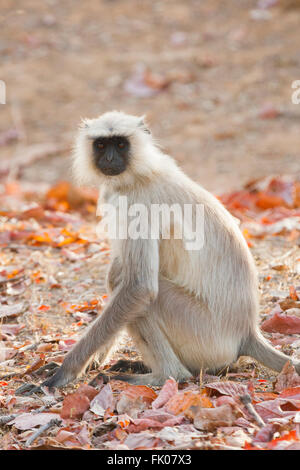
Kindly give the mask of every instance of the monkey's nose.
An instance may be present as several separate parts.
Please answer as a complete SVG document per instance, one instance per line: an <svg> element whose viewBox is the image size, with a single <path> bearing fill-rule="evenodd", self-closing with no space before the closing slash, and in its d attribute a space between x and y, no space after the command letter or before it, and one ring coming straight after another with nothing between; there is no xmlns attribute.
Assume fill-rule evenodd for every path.
<svg viewBox="0 0 300 470"><path fill-rule="evenodd" d="M113 160L114 156L114 152L113 151L109 151L105 154L107 155L105 156L107 161L110 162Z"/></svg>

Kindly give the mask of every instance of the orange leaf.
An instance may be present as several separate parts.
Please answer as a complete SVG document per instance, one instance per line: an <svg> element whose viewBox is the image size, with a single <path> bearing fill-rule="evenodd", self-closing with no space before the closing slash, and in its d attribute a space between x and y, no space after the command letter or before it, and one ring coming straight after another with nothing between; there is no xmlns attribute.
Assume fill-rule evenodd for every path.
<svg viewBox="0 0 300 470"><path fill-rule="evenodd" d="M197 392L191 391L186 391L182 393L181 392L170 398L166 405L169 412L173 413L173 414L177 415L184 412L193 406L197 406L205 408L212 408L213 406L211 402L208 397L204 396Z"/></svg>
<svg viewBox="0 0 300 470"><path fill-rule="evenodd" d="M48 305L42 305L37 309L41 311L46 311L50 309L51 307Z"/></svg>
<svg viewBox="0 0 300 470"><path fill-rule="evenodd" d="M299 300L299 297L294 286L290 286L289 291L289 297L293 300L297 300L295 301Z"/></svg>
<svg viewBox="0 0 300 470"><path fill-rule="evenodd" d="M35 360L31 366L24 372L24 376L26 374L29 374L43 366L45 363L45 354L42 353L39 358Z"/></svg>
<svg viewBox="0 0 300 470"><path fill-rule="evenodd" d="M146 386L142 385L130 385L124 390L126 391L122 392L132 399L135 399L139 397L145 402L149 404L157 397L157 394L150 388Z"/></svg>
<svg viewBox="0 0 300 470"><path fill-rule="evenodd" d="M63 406L60 414L63 419L70 418L72 419L81 418L83 414L87 411L90 405L90 401L87 396L77 392L66 396L63 402Z"/></svg>
<svg viewBox="0 0 300 470"><path fill-rule="evenodd" d="M293 430L279 437L274 439L268 444L268 448L272 448L276 447L277 443L283 441L296 441L300 440L298 439L296 430Z"/></svg>

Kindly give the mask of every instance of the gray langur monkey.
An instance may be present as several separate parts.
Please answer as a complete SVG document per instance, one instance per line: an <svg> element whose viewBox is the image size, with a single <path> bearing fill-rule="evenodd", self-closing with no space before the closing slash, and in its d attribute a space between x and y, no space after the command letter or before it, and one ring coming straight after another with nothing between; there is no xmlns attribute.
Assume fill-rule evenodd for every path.
<svg viewBox="0 0 300 470"><path fill-rule="evenodd" d="M145 366L140 364L140 369L148 373L116 376L135 384L162 385L170 376L179 381L185 381L203 369L216 371L229 365L237 360L239 356L251 356L269 368L279 371L290 358L274 349L264 338L258 329L258 293L257 274L253 258L236 221L216 198L182 172L173 160L158 148L142 118L118 112L109 112L96 119L85 120L79 130L74 153L74 165L76 173L82 181L100 185L101 203L117 204L118 196L127 196L128 205L138 203L150 208L154 204L204 205L204 246L197 250L186 250L184 241L171 236L169 239L112 239L111 264L108 275L109 301L103 312L88 328L85 334L67 355L61 367L43 384L50 387L60 387L77 378L97 353L100 364L104 362L122 330L126 329L142 355ZM300 363L294 363L299 374Z"/></svg>

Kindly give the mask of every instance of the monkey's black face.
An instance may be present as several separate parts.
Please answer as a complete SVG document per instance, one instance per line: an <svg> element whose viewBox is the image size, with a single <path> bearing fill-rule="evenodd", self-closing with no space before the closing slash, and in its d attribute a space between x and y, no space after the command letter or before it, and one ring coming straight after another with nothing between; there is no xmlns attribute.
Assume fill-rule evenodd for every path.
<svg viewBox="0 0 300 470"><path fill-rule="evenodd" d="M118 175L125 171L128 164L129 159L129 155L130 145L129 141L126 137L120 136L113 136L111 137L99 137L93 141L93 152L95 164L100 171L105 175L111 176Z"/></svg>

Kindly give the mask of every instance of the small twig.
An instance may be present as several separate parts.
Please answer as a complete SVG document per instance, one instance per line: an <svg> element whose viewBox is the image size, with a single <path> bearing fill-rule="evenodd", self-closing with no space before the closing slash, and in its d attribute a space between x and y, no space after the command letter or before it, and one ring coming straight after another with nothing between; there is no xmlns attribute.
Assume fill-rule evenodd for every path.
<svg viewBox="0 0 300 470"><path fill-rule="evenodd" d="M11 415L6 415L0 416L0 426L6 424L17 417L19 415L17 414L9 414Z"/></svg>
<svg viewBox="0 0 300 470"><path fill-rule="evenodd" d="M244 394L246 395L242 395L239 397L241 402L243 403L249 413L259 426L261 427L265 426L265 424L263 420L256 411L251 402L251 398L249 394Z"/></svg>
<svg viewBox="0 0 300 470"><path fill-rule="evenodd" d="M22 375L22 372L10 372L10 373L3 375L0 374L0 379L3 380L8 380L12 378L12 377L16 377L16 378Z"/></svg>
<svg viewBox="0 0 300 470"><path fill-rule="evenodd" d="M58 399L52 400L48 403L47 403L41 407L31 412L34 414L37 414L45 411L53 406L58 404L59 402L63 401L64 397L59 397Z"/></svg>
<svg viewBox="0 0 300 470"><path fill-rule="evenodd" d="M51 428L55 426L59 426L60 425L62 421L59 419L51 419L48 423L42 426L34 433L29 437L25 444L25 447L29 447L40 435Z"/></svg>
<svg viewBox="0 0 300 470"><path fill-rule="evenodd" d="M27 351L35 349L38 347L39 343L32 343L34 344L30 344L23 347L18 350L18 353Z"/></svg>

